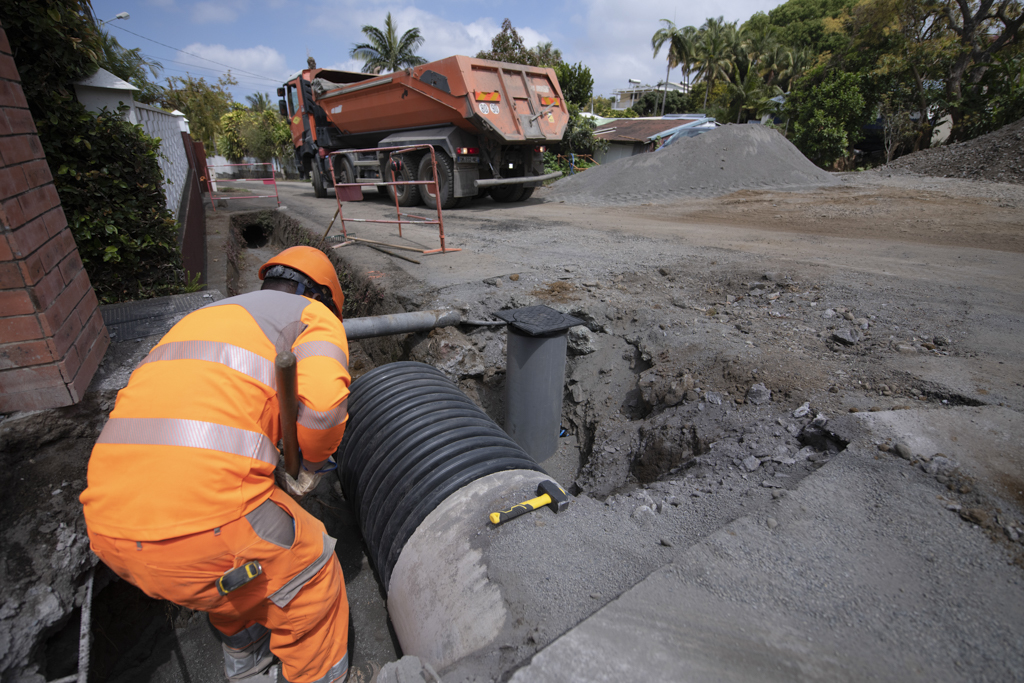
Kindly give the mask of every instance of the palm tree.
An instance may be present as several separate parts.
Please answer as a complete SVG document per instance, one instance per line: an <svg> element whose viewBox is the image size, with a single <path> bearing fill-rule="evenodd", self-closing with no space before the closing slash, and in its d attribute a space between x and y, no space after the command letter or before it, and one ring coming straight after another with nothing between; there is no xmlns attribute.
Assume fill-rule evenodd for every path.
<svg viewBox="0 0 1024 683"><path fill-rule="evenodd" d="M656 57L662 46L668 43L666 76L665 80L661 114L664 115L666 105L668 88L669 76L670 70L680 64L676 50L677 38L681 36L681 32L672 21L665 19L661 19L663 27L657 30L653 36L651 42L652 48Z"/></svg>
<svg viewBox="0 0 1024 683"><path fill-rule="evenodd" d="M779 72L776 82L785 92L789 92L793 90L794 82L803 75L811 65L813 58L809 49L804 48L797 50L792 50L784 68Z"/></svg>
<svg viewBox="0 0 1024 683"><path fill-rule="evenodd" d="M675 50L678 64L682 68L684 85L688 94L689 90L691 71L696 62L697 29L692 26L686 26L677 33L673 40L673 46Z"/></svg>
<svg viewBox="0 0 1024 683"><path fill-rule="evenodd" d="M716 80L728 80L732 69L732 60L733 56L732 47L735 30L735 24L725 24L723 17L716 19L708 19L698 34L695 65L698 67L697 78L705 80L706 90L703 107L707 107L708 98Z"/></svg>
<svg viewBox="0 0 1024 683"><path fill-rule="evenodd" d="M426 63L425 59L414 53L425 41L417 27L404 32L399 38L398 27L388 12L383 30L370 25L364 25L361 30L370 42L357 44L350 50L350 57L364 60L363 73L391 73L407 67L413 67Z"/></svg>
<svg viewBox="0 0 1024 683"><path fill-rule="evenodd" d="M260 92L254 93L256 94L246 96L246 99L249 104L249 109L254 112L262 112L271 108L271 100L268 94Z"/></svg>
<svg viewBox="0 0 1024 683"><path fill-rule="evenodd" d="M732 102L732 106L736 107L737 113L736 123L741 123L744 110L758 108L766 90L765 83L747 59L738 60L734 67L733 73L727 84Z"/></svg>

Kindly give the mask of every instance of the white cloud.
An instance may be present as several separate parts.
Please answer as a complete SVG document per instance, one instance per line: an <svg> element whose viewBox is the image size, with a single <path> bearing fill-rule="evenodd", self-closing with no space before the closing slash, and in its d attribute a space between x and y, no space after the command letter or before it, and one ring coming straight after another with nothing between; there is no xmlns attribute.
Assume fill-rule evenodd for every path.
<svg viewBox="0 0 1024 683"><path fill-rule="evenodd" d="M767 11L780 4L779 0L722 0L712 5L696 3L679 4L670 0L651 0L641 3L630 4L615 0L580 0L577 13L568 19L575 31L566 31L570 41L564 45L557 44L567 61L581 61L590 68L595 81L595 94L609 95L613 89L627 88L630 77L652 84L665 79L666 55L664 48L655 59L651 45L651 36L662 26L660 19L668 19L680 27L690 25L699 27L711 16L724 16L726 21L744 21L757 11ZM670 74L670 80L677 81L682 77L681 70L677 69Z"/></svg>
<svg viewBox="0 0 1024 683"><path fill-rule="evenodd" d="M200 2L193 7L192 14L192 18L193 22L201 24L212 23L219 23L223 24L235 22L239 15L238 11L232 5L235 3L216 2Z"/></svg>
<svg viewBox="0 0 1024 683"><path fill-rule="evenodd" d="M590 68L595 81L595 94L609 95L613 89L629 88L628 80L634 78L653 85L665 78L665 49L655 58L650 44L653 33L661 27L660 19L669 19L679 26L701 26L709 16L724 16L726 21L744 21L757 11L767 11L780 4L780 0L720 0L712 5L664 0L625 3L620 0L579 0L567 10L555 5L550 13L538 14L530 20L514 19L513 23L529 48L549 40L561 51L565 60L573 63L582 62ZM401 32L417 26L426 40L418 52L426 59L434 60L457 54L472 55L489 48L504 16L473 16L472 5L465 3L447 3L462 8L462 21L447 19L440 14L392 0L358 4L352 0L336 0L310 8L308 24L311 35L332 35L331 49L315 48L314 53L330 54L334 59L345 58L352 45L363 40L360 27L366 24L381 26L389 9ZM682 80L681 70L677 69L670 74L670 80ZM494 6L485 6L482 11L492 11Z"/></svg>
<svg viewBox="0 0 1024 683"><path fill-rule="evenodd" d="M354 59L350 59L342 62L337 62L327 65L318 64L318 67L333 70L357 72L360 72L364 63L362 61Z"/></svg>
<svg viewBox="0 0 1024 683"><path fill-rule="evenodd" d="M418 53L429 61L440 59L454 55L472 55L490 48L492 38L501 30L500 21L490 17L482 17L467 23L453 21L417 7L389 9L400 33L417 26L425 40ZM345 46L345 54L352 44L364 41L364 37L360 30L363 25L383 26L388 8L368 9L363 5L344 8L343 4L338 4L311 19L310 25L317 27L318 31L331 30L337 37L333 44ZM529 26L515 26L528 48L551 39L546 34Z"/></svg>
<svg viewBox="0 0 1024 683"><path fill-rule="evenodd" d="M197 43L189 45L177 54L176 60L188 64L207 69L220 69L231 67L232 72L239 80L259 82L257 76L269 79L263 87L268 88L278 81L282 82L296 69L289 69L284 56L275 49L260 45L248 48L230 49L222 45L206 45Z"/></svg>

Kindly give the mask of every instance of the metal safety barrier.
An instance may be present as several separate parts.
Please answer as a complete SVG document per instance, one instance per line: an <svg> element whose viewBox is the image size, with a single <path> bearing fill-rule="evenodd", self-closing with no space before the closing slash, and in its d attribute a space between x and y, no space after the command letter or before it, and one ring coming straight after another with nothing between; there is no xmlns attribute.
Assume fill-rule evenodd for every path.
<svg viewBox="0 0 1024 683"><path fill-rule="evenodd" d="M209 173L207 180L214 212L216 212L216 199L245 199L274 198L280 207L280 202L276 180L271 162L261 162L249 164L236 164L208 165ZM273 186L274 195L254 195L250 194L238 196L217 195L217 184L229 182L259 182L266 186ZM270 167L270 177L216 179L212 170L216 168L243 167L249 168L264 166Z"/></svg>
<svg viewBox="0 0 1024 683"><path fill-rule="evenodd" d="M328 155L331 179L334 186L343 236L346 242L348 238L346 222L367 223L397 224L399 237L403 237L402 230L403 223L421 225L438 225L440 249L411 250L426 254L454 252L462 249L446 247L442 210L438 185L436 155L433 145L421 144L412 146L371 148L333 152ZM432 186L435 199L437 218L433 220L427 217L406 213L403 218L397 192L394 193L397 220L344 218L342 205L344 201L358 201L361 197L361 187L366 186L400 186L402 185L423 185ZM340 155L365 153L388 153L389 160L387 166L390 172L390 182L359 182L337 183L334 168L334 157ZM396 181L395 165L390 158L417 150L428 150L431 156L433 180Z"/></svg>

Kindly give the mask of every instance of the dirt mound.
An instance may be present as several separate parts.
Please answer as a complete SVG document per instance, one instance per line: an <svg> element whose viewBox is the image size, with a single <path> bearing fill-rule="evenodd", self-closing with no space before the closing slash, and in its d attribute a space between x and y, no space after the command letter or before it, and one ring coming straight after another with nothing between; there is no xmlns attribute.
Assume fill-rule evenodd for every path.
<svg viewBox="0 0 1024 683"><path fill-rule="evenodd" d="M615 161L560 180L549 188L548 199L574 204L595 205L624 205L718 196L742 189L773 189L837 183L830 174L814 165L777 131L757 125L726 125L708 133L682 140L662 150Z"/></svg>
<svg viewBox="0 0 1024 683"><path fill-rule="evenodd" d="M1024 118L998 130L966 142L928 149L904 156L890 163L887 168L932 176L983 179L998 182L1024 184Z"/></svg>

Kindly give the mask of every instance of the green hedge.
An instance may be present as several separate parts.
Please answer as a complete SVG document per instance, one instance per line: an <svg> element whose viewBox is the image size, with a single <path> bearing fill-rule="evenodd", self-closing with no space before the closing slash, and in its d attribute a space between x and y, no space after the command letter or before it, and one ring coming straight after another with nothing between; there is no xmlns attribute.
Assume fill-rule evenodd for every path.
<svg viewBox="0 0 1024 683"><path fill-rule="evenodd" d="M12 49L25 92L64 211L90 279L101 302L106 303L187 291L190 285L182 271L177 225L165 204L157 158L159 142L147 136L140 127L122 120L117 112L92 115L74 97L72 83L96 71L98 55L98 35L89 0L5 0L0 3L0 17Z"/></svg>

